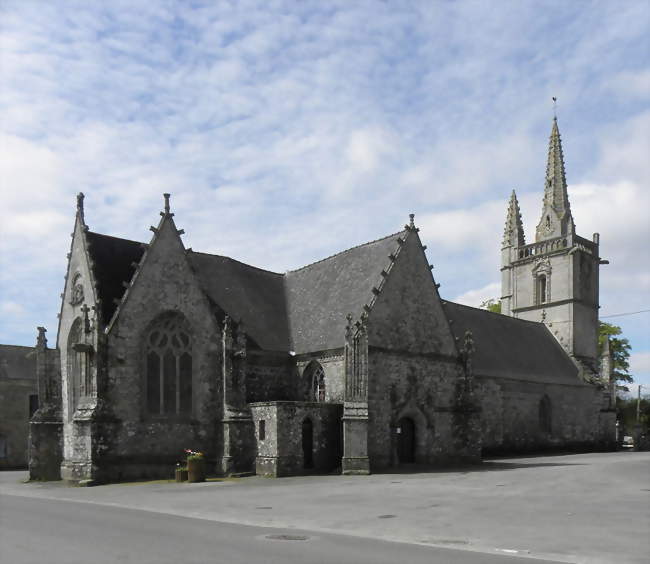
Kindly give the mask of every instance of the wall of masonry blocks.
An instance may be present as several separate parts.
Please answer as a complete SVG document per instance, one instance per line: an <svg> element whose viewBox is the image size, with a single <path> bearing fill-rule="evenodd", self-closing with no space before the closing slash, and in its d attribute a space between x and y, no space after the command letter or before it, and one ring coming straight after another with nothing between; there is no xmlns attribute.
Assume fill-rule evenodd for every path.
<svg viewBox="0 0 650 564"><path fill-rule="evenodd" d="M342 450L340 421L342 413L342 405L338 404L309 402L263 402L250 404L255 430L255 437L257 444L256 473L260 475L275 476L284 476L302 474L312 472L328 472L336 470L340 464ZM307 419L311 422L313 431L312 440L313 466L306 468L303 447L303 422ZM262 425L264 429L263 439L259 434Z"/></svg>

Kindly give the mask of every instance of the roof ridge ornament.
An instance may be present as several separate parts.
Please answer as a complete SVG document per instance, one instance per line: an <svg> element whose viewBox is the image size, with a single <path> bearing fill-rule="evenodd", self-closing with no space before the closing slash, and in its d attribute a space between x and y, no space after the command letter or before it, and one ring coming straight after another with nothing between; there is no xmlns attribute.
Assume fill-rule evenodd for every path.
<svg viewBox="0 0 650 564"><path fill-rule="evenodd" d="M164 200L164 211L160 212L161 217L167 217L171 218L175 215L170 211L170 200L171 194L169 193L165 193L163 194Z"/></svg>
<svg viewBox="0 0 650 564"><path fill-rule="evenodd" d="M414 220L415 214L410 212L409 217L409 223L404 226L405 230L408 231L413 231L418 232L419 230L415 225Z"/></svg>
<svg viewBox="0 0 650 564"><path fill-rule="evenodd" d="M76 197L77 199L77 213L80 219L82 224L85 224L84 209L84 200L85 196L83 192L79 192Z"/></svg>
<svg viewBox="0 0 650 564"><path fill-rule="evenodd" d="M45 334L47 330L45 327L40 326L36 328L38 332L37 339L37 348L47 349L47 339L45 335Z"/></svg>

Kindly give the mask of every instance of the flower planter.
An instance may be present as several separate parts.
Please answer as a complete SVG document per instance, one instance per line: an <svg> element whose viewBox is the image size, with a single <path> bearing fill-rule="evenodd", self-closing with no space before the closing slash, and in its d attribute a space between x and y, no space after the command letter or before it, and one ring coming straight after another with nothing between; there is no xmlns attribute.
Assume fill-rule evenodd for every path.
<svg viewBox="0 0 650 564"><path fill-rule="evenodd" d="M175 471L175 481L178 482L184 482L188 480L188 470L184 468L177 468Z"/></svg>
<svg viewBox="0 0 650 564"><path fill-rule="evenodd" d="M201 482L205 482L205 462L203 458L198 458L192 459L188 458L187 463L187 481L191 483Z"/></svg>

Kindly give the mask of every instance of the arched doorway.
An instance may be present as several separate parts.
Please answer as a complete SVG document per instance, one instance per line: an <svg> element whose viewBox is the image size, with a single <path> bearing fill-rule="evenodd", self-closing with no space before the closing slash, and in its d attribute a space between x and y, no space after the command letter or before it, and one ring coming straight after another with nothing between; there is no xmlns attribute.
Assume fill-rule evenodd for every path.
<svg viewBox="0 0 650 564"><path fill-rule="evenodd" d="M303 468L308 469L313 468L313 424L310 418L304 418L302 425L302 439L303 461Z"/></svg>
<svg viewBox="0 0 650 564"><path fill-rule="evenodd" d="M404 417L399 420L397 430L397 451L399 463L415 463L415 449L416 445L415 428L415 423L410 417Z"/></svg>

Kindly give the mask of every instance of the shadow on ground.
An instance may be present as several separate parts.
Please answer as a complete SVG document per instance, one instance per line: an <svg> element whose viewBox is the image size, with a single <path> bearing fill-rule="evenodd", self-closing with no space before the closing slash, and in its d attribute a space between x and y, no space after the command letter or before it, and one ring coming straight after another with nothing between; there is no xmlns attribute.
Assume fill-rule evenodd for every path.
<svg viewBox="0 0 650 564"><path fill-rule="evenodd" d="M434 467L425 465L415 464L405 464L380 471L374 472L377 474L406 474L429 473L454 473L467 474L471 473L510 470L530 468L551 467L582 466L586 465L585 463L571 462L535 462L501 461L483 461L483 462L471 465L447 466L443 467L437 466Z"/></svg>

